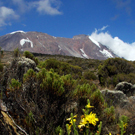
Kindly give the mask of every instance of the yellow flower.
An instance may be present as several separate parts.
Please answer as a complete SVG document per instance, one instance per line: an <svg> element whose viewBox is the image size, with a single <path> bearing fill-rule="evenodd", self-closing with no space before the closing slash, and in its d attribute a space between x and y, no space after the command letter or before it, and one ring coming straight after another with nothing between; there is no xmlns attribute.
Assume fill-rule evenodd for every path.
<svg viewBox="0 0 135 135"><path fill-rule="evenodd" d="M78 125L78 127L79 129L85 126L84 124L80 124L82 125Z"/></svg>
<svg viewBox="0 0 135 135"><path fill-rule="evenodd" d="M72 118L77 118L77 113L76 115Z"/></svg>
<svg viewBox="0 0 135 135"><path fill-rule="evenodd" d="M67 118L66 121L71 121L71 117L69 118ZM77 115L76 115L74 116L73 117L73 118L77 118Z"/></svg>
<svg viewBox="0 0 135 135"><path fill-rule="evenodd" d="M108 134L111 135L111 133Z"/></svg>
<svg viewBox="0 0 135 135"><path fill-rule="evenodd" d="M67 124L68 125L68 129L71 133L71 125Z"/></svg>
<svg viewBox="0 0 135 135"><path fill-rule="evenodd" d="M89 115L86 115L86 119L89 123L94 125L95 126L97 121L100 121L98 120L100 119L96 118L96 114L91 112Z"/></svg>
<svg viewBox="0 0 135 135"><path fill-rule="evenodd" d="M66 121L70 121L71 119L72 118L67 118Z"/></svg>
<svg viewBox="0 0 135 135"><path fill-rule="evenodd" d="M84 127L87 123L86 119L84 118L82 118L79 125L78 124L78 128L80 128Z"/></svg>
<svg viewBox="0 0 135 135"><path fill-rule="evenodd" d="M74 118L72 122L72 120L70 122L71 125L73 125L73 122L74 121L75 122L76 122L76 118L75 120Z"/></svg>
<svg viewBox="0 0 135 135"><path fill-rule="evenodd" d="M86 108L93 108L95 106L91 106L89 102L86 106Z"/></svg>
<svg viewBox="0 0 135 135"><path fill-rule="evenodd" d="M124 128L125 130L128 125L126 122L124 125Z"/></svg>

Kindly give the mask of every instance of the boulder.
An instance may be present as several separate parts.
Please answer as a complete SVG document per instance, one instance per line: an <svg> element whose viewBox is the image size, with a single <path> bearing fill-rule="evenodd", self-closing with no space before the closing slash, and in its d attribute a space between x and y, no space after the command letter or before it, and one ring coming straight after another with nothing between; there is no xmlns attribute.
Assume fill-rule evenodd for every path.
<svg viewBox="0 0 135 135"><path fill-rule="evenodd" d="M40 71L39 70L36 66L36 63L32 60L28 58L22 57L18 58L13 60L8 68L5 68L3 77L2 77L1 81L3 86L5 86L6 89L7 87L7 86L10 82L12 78L16 78L14 79L21 81L19 82L23 82L23 75L29 70L27 69L32 69L36 72Z"/></svg>
<svg viewBox="0 0 135 135"><path fill-rule="evenodd" d="M105 89L107 90L102 90L101 93L103 94L104 98L108 105L119 106L123 107L121 106L128 104L128 99L125 94L121 91L109 90Z"/></svg>
<svg viewBox="0 0 135 135"><path fill-rule="evenodd" d="M125 94L127 94L125 95L129 97L134 95L135 93L135 85L130 84L132 83L125 82L121 82L117 84L115 88L116 91L121 91Z"/></svg>

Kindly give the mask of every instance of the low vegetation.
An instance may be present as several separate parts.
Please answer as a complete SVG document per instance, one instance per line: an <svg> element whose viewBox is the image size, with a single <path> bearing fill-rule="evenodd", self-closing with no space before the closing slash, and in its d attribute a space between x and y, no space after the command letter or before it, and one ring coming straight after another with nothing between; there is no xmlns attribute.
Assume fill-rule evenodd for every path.
<svg viewBox="0 0 135 135"><path fill-rule="evenodd" d="M9 113L10 113L18 125L20 125L28 134L33 135L76 135L80 134L91 135L95 134L96 135L115 134L128 135L135 132L129 128L135 124L129 126L130 119L126 115L118 114L114 106L109 106L106 102L100 90L106 87L115 87L118 82L125 81L135 83L134 76L135 78L135 63L130 61L125 60L120 58L110 58L104 61L94 60L90 60L78 58L62 56L56 59L56 56L34 56L31 52L25 51L22 55L33 60L36 64L39 70L35 71L31 68L27 70L27 71L23 76L22 82L19 82L19 80L12 78L7 86L9 86L6 92L8 91L5 101L6 103L10 102L12 107ZM19 55L18 49L14 51L14 56L18 57ZM0 70L2 72L1 67Z"/></svg>

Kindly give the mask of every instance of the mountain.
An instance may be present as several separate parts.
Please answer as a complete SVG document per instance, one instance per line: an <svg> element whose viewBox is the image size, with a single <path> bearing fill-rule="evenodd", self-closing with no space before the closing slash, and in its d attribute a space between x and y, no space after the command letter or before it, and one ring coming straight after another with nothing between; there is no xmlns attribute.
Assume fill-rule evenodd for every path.
<svg viewBox="0 0 135 135"><path fill-rule="evenodd" d="M8 51L12 51L16 48L18 47L21 51L25 51L27 50L31 52L46 54L53 54L51 55L58 54L63 55L72 56L90 59L96 59L103 60L109 58L117 57L110 49L94 40L90 36L86 35L79 35L75 36L72 38L67 38L57 37L51 36L45 33L37 32L28 32L20 31L16 31L11 33L10 33L3 36L0 36L0 45L2 49Z"/></svg>

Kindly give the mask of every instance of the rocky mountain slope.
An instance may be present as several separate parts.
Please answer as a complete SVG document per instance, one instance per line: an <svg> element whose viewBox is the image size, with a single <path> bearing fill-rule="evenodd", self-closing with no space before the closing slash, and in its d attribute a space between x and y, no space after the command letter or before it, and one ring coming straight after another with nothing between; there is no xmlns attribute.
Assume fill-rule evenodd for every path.
<svg viewBox="0 0 135 135"><path fill-rule="evenodd" d="M50 54L52 55L57 54L71 56L79 57L89 59L95 59L104 60L104 59L116 57L116 56L113 52L103 45L99 43L87 35L79 35L75 36L72 38L64 38L51 36L45 33L37 32L33 32L15 31L17 32L13 32L0 37L0 46L1 46L3 50L12 51L16 48L18 47L21 51L25 51L27 50L31 52L33 52L45 54Z"/></svg>

